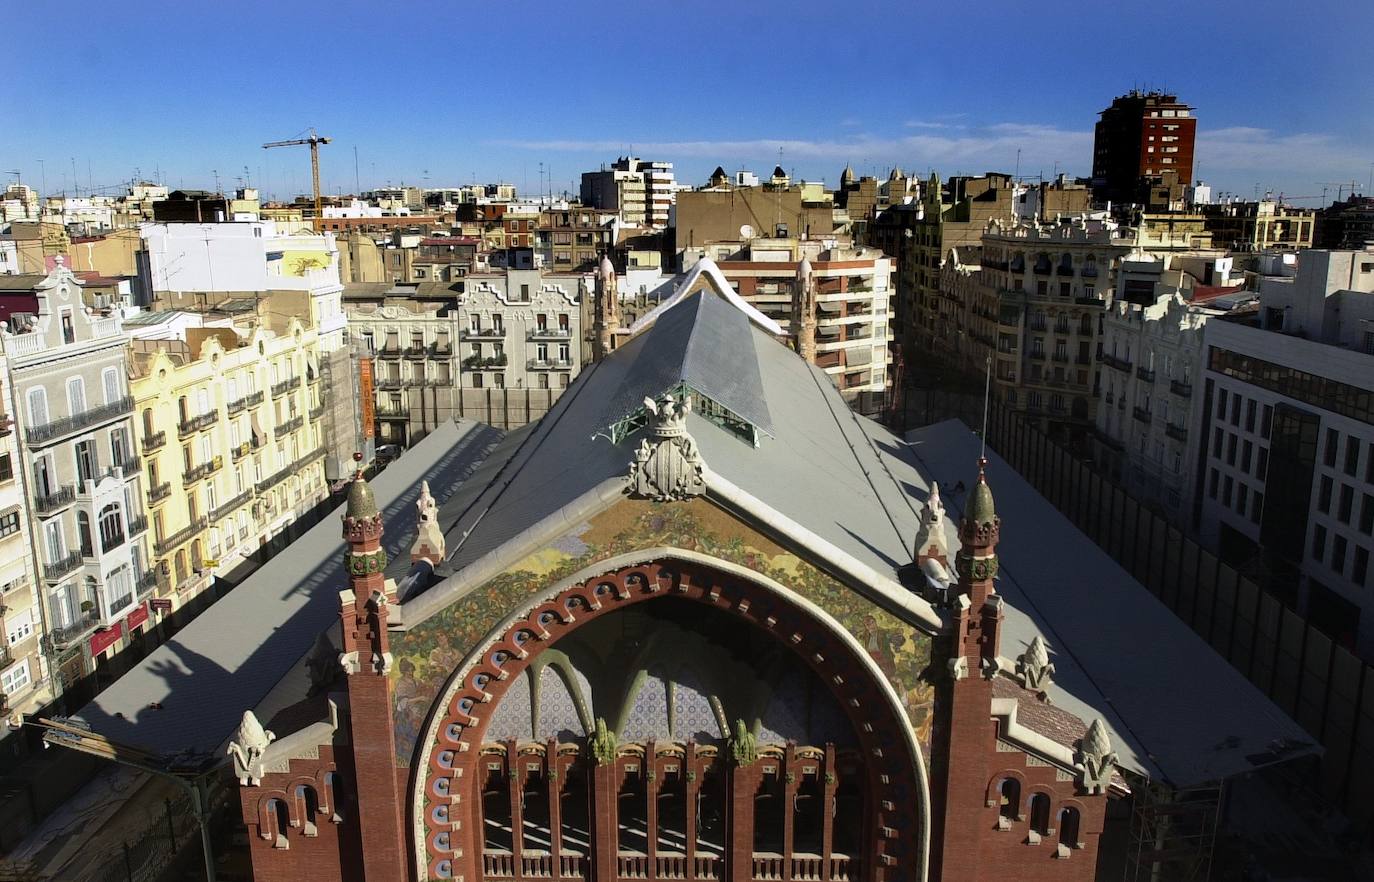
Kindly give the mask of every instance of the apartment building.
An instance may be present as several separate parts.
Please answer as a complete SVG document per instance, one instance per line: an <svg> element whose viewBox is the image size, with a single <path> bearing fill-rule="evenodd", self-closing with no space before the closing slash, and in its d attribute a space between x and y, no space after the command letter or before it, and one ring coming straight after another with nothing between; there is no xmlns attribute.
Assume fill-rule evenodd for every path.
<svg viewBox="0 0 1374 882"><path fill-rule="evenodd" d="M34 517L32 524L43 586L44 624L57 676L68 683L90 672L97 658L115 651L148 626L149 608L145 602L155 586L146 547L147 529L141 463L135 444L125 340L118 314L99 316L84 307L79 279L59 259L57 267L36 287L37 311L30 321L15 320L1 336L17 407L16 414L24 438L23 470Z"/></svg>
<svg viewBox="0 0 1374 882"><path fill-rule="evenodd" d="M544 210L540 215L537 238L537 247L545 267L558 272L590 272L595 269L600 256L616 246L616 227L611 222L615 215L580 205L573 205L566 208Z"/></svg>
<svg viewBox="0 0 1374 882"><path fill-rule="evenodd" d="M134 339L132 387L137 418L139 448L143 455L158 596L166 609L177 608L328 497L321 420L324 410L318 341L314 328L293 317L278 318L269 313L214 325L185 328L177 339Z"/></svg>
<svg viewBox="0 0 1374 882"><path fill-rule="evenodd" d="M592 286L591 275L545 275L537 270L507 269L471 275L465 280L459 298L461 384L467 388L499 388L559 389L566 388L581 368L580 356L582 303Z"/></svg>
<svg viewBox="0 0 1374 882"><path fill-rule="evenodd" d="M1175 172L1179 184L1186 187L1192 182L1194 149L1197 120L1192 114L1193 108L1179 101L1176 95L1155 91L1134 90L1117 98L1100 115L1095 127L1092 180L1095 197L1099 202L1126 203L1144 203L1148 180L1161 177L1167 172Z"/></svg>
<svg viewBox="0 0 1374 882"><path fill-rule="evenodd" d="M853 246L838 240L756 239L744 245L731 259L715 262L722 275L744 300L786 329L793 321L798 262L808 258L816 290L815 364L823 368L850 402L865 396L882 396L890 386L892 357L890 316L892 261L876 249Z"/></svg>
<svg viewBox="0 0 1374 882"><path fill-rule="evenodd" d="M1107 307L1102 328L1100 402L1096 412L1093 459L1101 470L1127 489L1135 498L1151 505L1181 527L1187 525L1192 508L1191 416L1194 385L1202 371L1203 333L1207 321L1253 299L1241 286L1201 286L1187 272L1172 265L1186 263L1177 256L1155 256L1134 252L1122 260L1112 303Z"/></svg>
<svg viewBox="0 0 1374 882"><path fill-rule="evenodd" d="M343 308L338 248L333 234L284 234L269 221L227 224L149 224L142 228L147 258L140 274L155 308L202 310L215 307L240 315L268 308L282 316L297 316L315 332L319 354L318 370L325 388L321 398L327 403L323 419L326 473L330 481L342 480L355 472L354 453L367 448L361 433L357 368L345 338L346 318Z"/></svg>
<svg viewBox="0 0 1374 882"><path fill-rule="evenodd" d="M1306 249L1313 247L1317 215L1316 210L1295 207L1268 199L1257 201L1231 201L1200 206L1199 211L1203 218L1204 226L1217 246L1240 252L1256 252L1281 249L1290 250Z"/></svg>
<svg viewBox="0 0 1374 882"><path fill-rule="evenodd" d="M671 162L647 161L631 156L619 157L609 168L583 173L581 179L580 200L583 205L616 213L624 223L662 228L667 226L677 189Z"/></svg>
<svg viewBox="0 0 1374 882"><path fill-rule="evenodd" d="M979 372L991 355L996 393L1008 406L1023 412L1053 434L1081 440L1093 423L1098 375L1096 363L1100 326L1120 258L1129 251L1130 234L1101 213L1072 215L1055 221L989 222L984 235L977 269L954 259L943 273L932 345L943 360Z"/></svg>
<svg viewBox="0 0 1374 882"><path fill-rule="evenodd" d="M359 284L345 286L344 301L349 319L350 339L361 346L371 360L376 435L380 443L409 446L461 412L458 357L456 343L462 325L455 286L430 283L405 285Z"/></svg>
<svg viewBox="0 0 1374 882"><path fill-rule="evenodd" d="M1374 658L1374 607L1370 558L1374 548L1374 330L1374 250L1300 252L1296 277L1261 279L1257 309L1206 323L1203 386L1194 400L1197 530L1216 544L1222 556L1268 582L1312 622L1368 659Z"/></svg>
<svg viewBox="0 0 1374 882"><path fill-rule="evenodd" d="M22 714L35 711L55 697L47 661L42 650L45 620L37 576L32 514L26 491L27 481L23 471L24 456L20 442L21 433L15 431L16 400L9 380L8 357L0 351L0 738L14 730Z"/></svg>

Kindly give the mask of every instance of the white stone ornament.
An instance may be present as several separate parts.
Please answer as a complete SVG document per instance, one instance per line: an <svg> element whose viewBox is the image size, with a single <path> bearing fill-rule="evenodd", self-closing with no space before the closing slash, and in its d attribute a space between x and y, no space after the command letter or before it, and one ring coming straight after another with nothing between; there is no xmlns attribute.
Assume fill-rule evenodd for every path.
<svg viewBox="0 0 1374 882"><path fill-rule="evenodd" d="M1079 785L1089 794L1102 794L1110 784L1118 756L1111 748L1110 738L1101 717L1093 720L1087 732L1080 741L1079 753L1076 759L1083 767Z"/></svg>
<svg viewBox="0 0 1374 882"><path fill-rule="evenodd" d="M663 501L684 499L705 493L704 464L694 440L686 430L686 414L691 410L690 398L665 394L657 400L646 398L644 404L652 419L651 437L642 439L631 465L629 478L630 492L636 496Z"/></svg>
<svg viewBox="0 0 1374 882"><path fill-rule="evenodd" d="M1041 636L1037 635L1022 654L1018 658L1016 664L1016 674L1023 687L1031 691L1044 692L1050 684L1055 667L1050 661L1047 647Z"/></svg>
<svg viewBox="0 0 1374 882"><path fill-rule="evenodd" d="M269 730L265 730L251 710L245 710L235 737L228 745L227 753L233 759L236 776L241 786L257 786L265 774L263 758L270 743L275 740L275 734Z"/></svg>

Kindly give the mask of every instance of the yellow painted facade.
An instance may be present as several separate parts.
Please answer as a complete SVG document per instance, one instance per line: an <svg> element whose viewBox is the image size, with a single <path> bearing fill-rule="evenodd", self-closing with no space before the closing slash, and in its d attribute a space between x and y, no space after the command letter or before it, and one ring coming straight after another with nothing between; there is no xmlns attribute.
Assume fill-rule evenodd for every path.
<svg viewBox="0 0 1374 882"><path fill-rule="evenodd" d="M145 482L159 597L171 599L173 609L209 585L213 575L223 574L329 495L323 467L325 451L319 423L322 410L318 344L315 329L292 317L277 333L265 328L189 328L186 340L144 341L151 350L138 355L132 384L139 448L144 457Z"/></svg>

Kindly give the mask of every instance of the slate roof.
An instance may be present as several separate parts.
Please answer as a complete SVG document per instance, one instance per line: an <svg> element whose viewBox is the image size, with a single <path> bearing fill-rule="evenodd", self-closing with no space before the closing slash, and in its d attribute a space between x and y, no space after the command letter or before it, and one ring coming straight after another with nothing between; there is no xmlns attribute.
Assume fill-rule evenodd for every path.
<svg viewBox="0 0 1374 882"><path fill-rule="evenodd" d="M214 753L234 731L245 708L257 708L286 676L299 674L318 637L338 623L339 591L346 586L340 520L342 504L148 656L74 716L100 734L154 753ZM420 480L428 480L432 488L456 487L499 438L501 433L479 423L444 423L370 482L388 527L384 544L390 558L409 560ZM303 691L278 703L283 707L306 696ZM270 719L280 707L263 710L263 719Z"/></svg>

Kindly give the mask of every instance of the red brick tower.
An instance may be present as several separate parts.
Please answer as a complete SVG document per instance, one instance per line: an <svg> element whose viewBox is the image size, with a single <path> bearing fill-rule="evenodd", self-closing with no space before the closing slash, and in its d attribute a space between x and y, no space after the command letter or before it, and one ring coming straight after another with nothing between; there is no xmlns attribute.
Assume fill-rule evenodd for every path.
<svg viewBox="0 0 1374 882"><path fill-rule="evenodd" d="M350 728L356 780L364 878L369 882L393 882L409 878L403 832L404 785L394 761L395 752L391 684L387 675L391 662L387 628L388 606L395 599L389 596L383 572L388 559L381 545L383 522L371 489L359 469L348 489L346 511L343 517L343 537L347 543L346 562L350 588L340 592L342 637L341 663L347 675Z"/></svg>
<svg viewBox="0 0 1374 882"><path fill-rule="evenodd" d="M980 461L979 473L960 526L961 548L956 557L958 588L954 600L955 626L951 635L948 664L947 713L932 747L942 759L943 775L936 775L935 846L932 879L979 880L983 833L981 827L985 804L984 787L990 774L989 759L996 751L996 727L990 716L993 695L991 678L998 657L1002 608L993 583L999 566L995 551L1001 528L984 471L985 461Z"/></svg>

